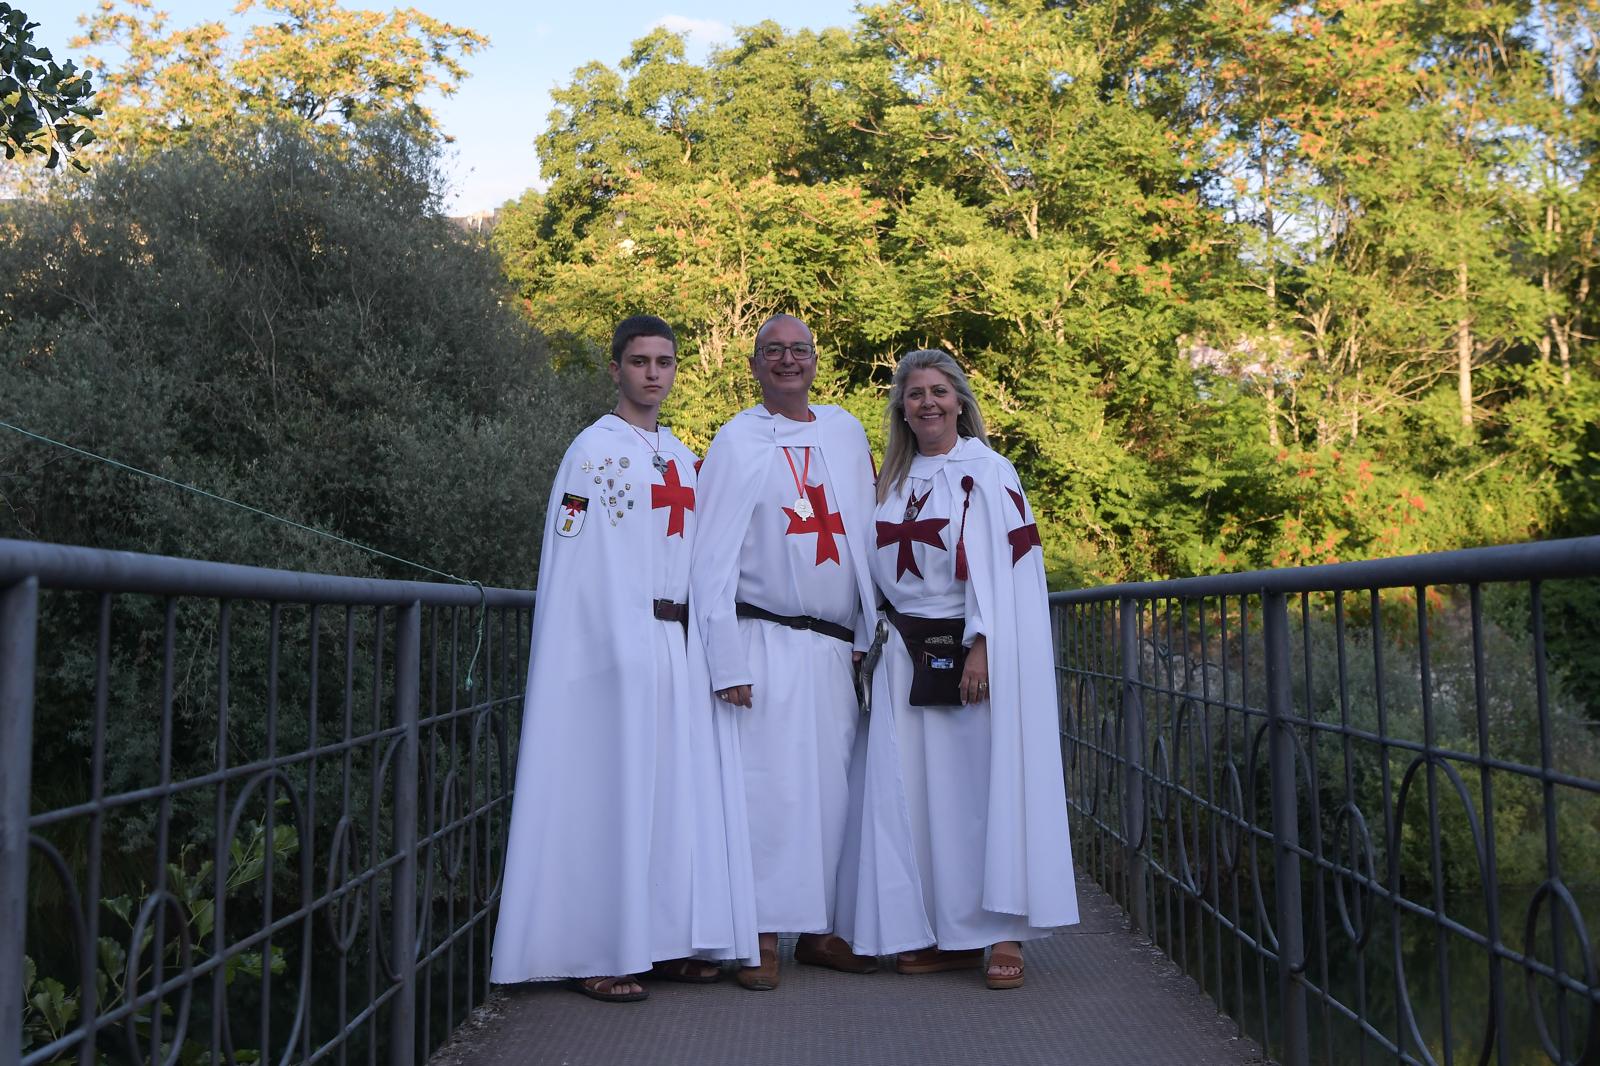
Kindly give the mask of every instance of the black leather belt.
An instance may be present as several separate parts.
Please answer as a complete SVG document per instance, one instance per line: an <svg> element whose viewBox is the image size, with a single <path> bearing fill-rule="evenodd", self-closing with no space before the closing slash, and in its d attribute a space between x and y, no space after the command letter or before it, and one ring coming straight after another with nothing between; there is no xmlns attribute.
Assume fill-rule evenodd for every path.
<svg viewBox="0 0 1600 1066"><path fill-rule="evenodd" d="M850 627L834 622L810 616L793 616L781 615L750 604L739 601L736 605L736 616L743 618L751 618L769 621L795 629L815 631L853 645L854 639L854 632Z"/></svg>
<svg viewBox="0 0 1600 1066"><path fill-rule="evenodd" d="M659 620L679 622L687 626L688 616L688 608L686 603L677 603L671 600L657 599L653 601L653 613L655 618Z"/></svg>

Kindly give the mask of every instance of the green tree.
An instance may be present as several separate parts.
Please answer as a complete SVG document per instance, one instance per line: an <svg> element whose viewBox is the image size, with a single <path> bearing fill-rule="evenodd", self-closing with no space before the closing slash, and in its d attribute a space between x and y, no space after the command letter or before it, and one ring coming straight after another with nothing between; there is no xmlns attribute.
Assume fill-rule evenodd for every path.
<svg viewBox="0 0 1600 1066"><path fill-rule="evenodd" d="M926 3L868 10L857 33L786 34L769 24L747 28L702 67L684 62L681 42L660 31L638 42L618 70L592 63L563 91L539 150L549 188L513 208L494 239L533 315L547 332L592 335L615 314L648 305L683 326L688 359L675 408L696 443L750 396L743 354L760 318L780 308L805 314L822 339L831 369L822 389L875 424L892 358L911 345L940 344L969 361L1008 448L1030 476L1043 519L1057 534L1055 563L1083 570L1137 537L1130 500L1147 483L1141 454L1105 448L1129 420L1151 429L1185 401L1173 341L1189 319L1183 287L1216 260L1203 235L1217 221L1202 211L1160 123L1122 99L1103 99L1090 22L1028 3L995 5L980 19L963 3Z"/></svg>
<svg viewBox="0 0 1600 1066"><path fill-rule="evenodd" d="M80 71L73 62L57 63L49 51L33 43L33 30L40 25L9 4L0 2L0 144L7 160L34 155L44 156L44 167L52 169L93 142L95 136L90 124L101 112L93 101L92 71ZM80 159L71 158L73 168L87 170Z"/></svg>
<svg viewBox="0 0 1600 1066"><path fill-rule="evenodd" d="M353 149L329 145L291 124L185 146L157 157L106 164L79 197L45 204L13 220L0 243L0 269L11 281L0 304L0 390L9 421L462 576L528 588L547 479L594 398L580 378L552 376L540 339L505 300L494 258L440 217L435 156L390 126L360 127ZM347 573L401 574L382 563L244 514L11 438L2 453L7 477L0 535Z"/></svg>
<svg viewBox="0 0 1600 1066"><path fill-rule="evenodd" d="M388 120L425 141L443 137L432 113L420 101L429 90L449 96L468 72L460 60L487 45L486 37L408 8L379 12L342 7L336 0L239 0L235 13L261 11L276 17L253 27L236 43L220 21L174 28L150 0L115 0L82 19L83 33L72 42L76 48L111 46L127 53L123 66L108 72L101 95L106 114L102 139L116 151L165 147L198 131L225 129L247 119L271 118L348 136L356 124Z"/></svg>
<svg viewBox="0 0 1600 1066"><path fill-rule="evenodd" d="M1030 483L1056 580L1238 569L1510 541L1593 525L1597 365L1589 348L1595 239L1592 13L1588 0L1400 5L1378 0L1062 5L1036 0L903 0L864 6L850 30L792 34L762 23L695 65L670 33L642 38L616 68L591 62L561 92L538 151L549 188L512 206L493 241L530 314L571 351L583 350L615 314L651 307L682 325L687 357L677 417L696 443L749 396L741 350L762 315L781 307L808 315L828 354L824 392L875 424L889 365L910 346L940 345L966 362L999 443Z"/></svg>

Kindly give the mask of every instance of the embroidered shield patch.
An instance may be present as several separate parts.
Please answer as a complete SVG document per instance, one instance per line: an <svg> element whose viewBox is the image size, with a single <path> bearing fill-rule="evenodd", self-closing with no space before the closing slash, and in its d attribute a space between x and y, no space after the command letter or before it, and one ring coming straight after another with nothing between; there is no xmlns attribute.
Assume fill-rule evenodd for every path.
<svg viewBox="0 0 1600 1066"><path fill-rule="evenodd" d="M587 513L589 499L571 493L564 493L557 522L557 534L563 537L576 537L582 529Z"/></svg>

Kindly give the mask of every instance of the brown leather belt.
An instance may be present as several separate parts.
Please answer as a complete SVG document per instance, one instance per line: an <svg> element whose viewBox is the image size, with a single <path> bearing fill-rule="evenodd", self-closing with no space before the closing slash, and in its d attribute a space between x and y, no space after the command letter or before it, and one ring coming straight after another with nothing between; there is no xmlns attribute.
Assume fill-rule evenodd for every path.
<svg viewBox="0 0 1600 1066"><path fill-rule="evenodd" d="M687 626L688 616L688 608L686 603L677 603L671 600L657 599L653 601L653 615L658 620L679 622Z"/></svg>
<svg viewBox="0 0 1600 1066"><path fill-rule="evenodd" d="M854 641L854 632L850 627L834 622L809 616L791 616L781 615L741 601L736 601L736 617L752 618L774 622L794 629L809 630L823 634L853 645Z"/></svg>

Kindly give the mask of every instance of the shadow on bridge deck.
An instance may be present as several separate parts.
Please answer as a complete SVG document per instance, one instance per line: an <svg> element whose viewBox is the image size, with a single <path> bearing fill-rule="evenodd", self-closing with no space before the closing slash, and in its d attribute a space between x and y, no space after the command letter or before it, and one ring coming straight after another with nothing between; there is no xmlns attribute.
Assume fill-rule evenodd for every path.
<svg viewBox="0 0 1600 1066"><path fill-rule="evenodd" d="M621 1063L780 1066L833 1062L881 1066L992 1063L998 1066L1109 1066L1157 1064L1232 1066L1265 1062L1257 1045L1236 1035L1234 1026L1156 948L1129 932L1125 915L1097 885L1079 876L1082 924L1027 947L1027 985L1016 991L994 992L983 988L981 971L902 977L887 969L862 977L794 965L784 942L783 984L770 994L745 991L729 978L711 987L649 981L650 1000L636 1004L595 1003L555 984L503 987L431 1060L433 1066L610 1066Z"/></svg>

